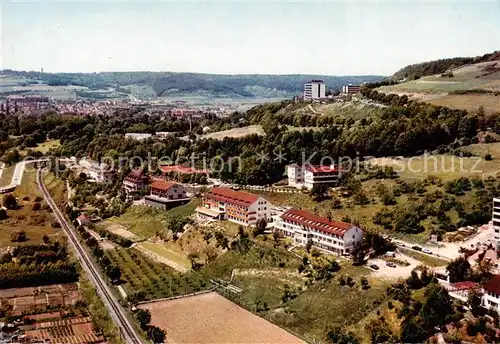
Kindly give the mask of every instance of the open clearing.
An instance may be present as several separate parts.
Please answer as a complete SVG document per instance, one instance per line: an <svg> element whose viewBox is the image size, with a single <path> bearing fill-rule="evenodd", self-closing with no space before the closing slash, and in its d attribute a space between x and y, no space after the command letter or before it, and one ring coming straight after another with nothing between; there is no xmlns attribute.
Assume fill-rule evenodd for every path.
<svg viewBox="0 0 500 344"><path fill-rule="evenodd" d="M60 145L60 141L58 140L49 140L44 142L37 145L37 147L28 147L24 150L20 151L20 154L22 154L26 155L28 150L37 151L38 151L43 154L46 154L50 149L59 147Z"/></svg>
<svg viewBox="0 0 500 344"><path fill-rule="evenodd" d="M209 139L209 138L217 140L221 140L226 137L230 137L234 138L243 137L252 134L256 134L261 136L265 135L264 131L260 125L251 125L249 126L227 130L201 135L200 138L205 139Z"/></svg>
<svg viewBox="0 0 500 344"><path fill-rule="evenodd" d="M112 233L125 238L133 241L137 241L141 238L129 231L123 226L119 224L111 222L105 222L99 226L104 227L105 231L106 230Z"/></svg>
<svg viewBox="0 0 500 344"><path fill-rule="evenodd" d="M242 308L214 292L162 302L157 302L140 305L139 308L150 310L152 318L151 324L166 330L168 334L169 342L176 343L270 343L279 343L288 344L305 342L282 329Z"/></svg>
<svg viewBox="0 0 500 344"><path fill-rule="evenodd" d="M136 248L148 255L148 252L152 254L152 258L165 264L171 267L180 272L185 272L191 269L191 264L187 257L183 255L168 249L163 245L159 243L144 242L137 244Z"/></svg>
<svg viewBox="0 0 500 344"><path fill-rule="evenodd" d="M44 202L42 201L42 209L36 211L32 210L35 197L42 197L41 193L36 183L36 170L27 166L24 172L21 185L17 187L14 193L18 200L19 208L7 211L8 218L0 221L0 247L33 244L40 244L44 235L47 235L52 240L57 240L61 234L61 229L56 229L52 227L52 222L54 218L50 210L43 206ZM20 230L25 230L27 241L20 243L10 241L11 235Z"/></svg>
<svg viewBox="0 0 500 344"><path fill-rule="evenodd" d="M440 106L445 106L454 109L464 109L473 112L477 112L480 106L484 106L483 107L486 113L500 112L500 95L497 96L485 94L471 94L465 95L453 94L449 94L430 100L429 103Z"/></svg>
<svg viewBox="0 0 500 344"><path fill-rule="evenodd" d="M15 165L11 165L13 166L4 166L2 170L3 170L2 174L0 178L0 186L5 186L10 185L15 168Z"/></svg>
<svg viewBox="0 0 500 344"><path fill-rule="evenodd" d="M500 61L492 61L463 66L455 69L454 68L452 77L442 77L438 75L427 76L420 79L407 82L395 85L380 87L379 90L385 93L395 93L400 95L405 94L410 98L425 101L435 105L444 106L455 109L464 109L469 111L476 112L481 105L487 113L500 112L500 95L480 93L459 94L453 93L456 91L464 91L483 90L495 92L500 91Z"/></svg>
<svg viewBox="0 0 500 344"><path fill-rule="evenodd" d="M122 227L113 226L112 230L118 230L123 234L115 233L119 235L134 235L139 239L146 239L166 230L169 217L174 215L189 216L194 213L195 208L199 205L200 201L199 199L192 199L189 203L167 210L167 211L152 207L139 205L135 205L128 208L124 214L116 217L109 218L100 225L105 229L112 224L117 224Z"/></svg>
<svg viewBox="0 0 500 344"><path fill-rule="evenodd" d="M438 155L424 155L407 158L378 158L370 160L371 163L381 166L391 166L400 176L403 180L424 179L430 175L436 175L444 181L456 179L462 177L473 177L484 178L488 176L495 176L500 170L500 143L486 143L484 144L477 144L461 147L460 150L474 154L477 156L467 157L460 157L448 154ZM482 157L487 153L491 154L493 160L487 161Z"/></svg>

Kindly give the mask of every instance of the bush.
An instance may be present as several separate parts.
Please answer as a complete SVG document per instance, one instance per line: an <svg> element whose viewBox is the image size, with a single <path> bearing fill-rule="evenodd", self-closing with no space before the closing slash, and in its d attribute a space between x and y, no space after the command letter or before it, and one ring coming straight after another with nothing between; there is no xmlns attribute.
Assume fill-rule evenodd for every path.
<svg viewBox="0 0 500 344"><path fill-rule="evenodd" d="M52 222L51 226L54 228L61 228L61 224L59 222L55 221L53 222Z"/></svg>
<svg viewBox="0 0 500 344"><path fill-rule="evenodd" d="M21 231L17 231L13 233L12 233L11 237L11 241L14 242L23 242L27 240L26 234L24 230L19 230Z"/></svg>
<svg viewBox="0 0 500 344"><path fill-rule="evenodd" d="M34 202L41 202L43 199L44 198L40 196L36 196L34 200Z"/></svg>
<svg viewBox="0 0 500 344"><path fill-rule="evenodd" d="M0 220L3 220L7 218L8 216L6 210L2 208L0 208Z"/></svg>
<svg viewBox="0 0 500 344"><path fill-rule="evenodd" d="M488 153L484 155L484 159L487 161L491 161L492 159L492 155L489 153Z"/></svg>
<svg viewBox="0 0 500 344"><path fill-rule="evenodd" d="M17 205L17 200L14 194L10 193L5 195L4 194L2 201L3 206L7 208L8 209L16 209L18 204Z"/></svg>
<svg viewBox="0 0 500 344"><path fill-rule="evenodd" d="M36 201L33 205L32 209L35 211L37 211L41 209L41 203L37 202Z"/></svg>

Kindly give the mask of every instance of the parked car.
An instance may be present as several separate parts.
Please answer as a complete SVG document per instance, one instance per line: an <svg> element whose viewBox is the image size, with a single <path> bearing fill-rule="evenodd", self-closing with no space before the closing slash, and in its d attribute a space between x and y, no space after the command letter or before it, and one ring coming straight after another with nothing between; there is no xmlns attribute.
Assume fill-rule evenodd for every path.
<svg viewBox="0 0 500 344"><path fill-rule="evenodd" d="M426 248L422 248L422 252L429 254L433 254L434 253L430 250Z"/></svg>
<svg viewBox="0 0 500 344"><path fill-rule="evenodd" d="M398 266L394 263L392 262L387 262L386 265L392 268L396 268Z"/></svg>
<svg viewBox="0 0 500 344"><path fill-rule="evenodd" d="M379 268L379 266L375 264L371 264L370 267L375 270L378 270Z"/></svg>
<svg viewBox="0 0 500 344"><path fill-rule="evenodd" d="M422 248L420 246L414 245L416 246L412 246L412 249L419 251L422 251Z"/></svg>

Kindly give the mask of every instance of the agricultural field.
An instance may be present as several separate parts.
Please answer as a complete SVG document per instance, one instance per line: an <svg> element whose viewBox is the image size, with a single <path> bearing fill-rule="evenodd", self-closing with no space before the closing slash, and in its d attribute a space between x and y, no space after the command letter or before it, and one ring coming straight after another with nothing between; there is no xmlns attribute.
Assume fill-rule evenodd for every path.
<svg viewBox="0 0 500 344"><path fill-rule="evenodd" d="M82 300L82 296L76 283L67 283L65 284L48 285L37 287L33 287L9 289L0 290L0 307L10 306L9 314L13 316L17 316L35 311L38 312L48 309L54 309L60 307L75 305L77 302Z"/></svg>
<svg viewBox="0 0 500 344"><path fill-rule="evenodd" d="M377 90L387 93L395 93L400 95L407 94L409 98L418 99L437 105L444 106L456 109L464 109L469 111L476 112L481 105L487 113L492 113L500 111L500 72L500 61L492 61L463 66L452 70L453 76L447 76L435 75L395 85L381 87ZM471 91L474 90L485 90L497 93L478 93L458 94L457 92Z"/></svg>
<svg viewBox="0 0 500 344"><path fill-rule="evenodd" d="M252 125L244 127L238 128L233 128L233 129L216 132L211 133L199 136L202 139L209 139L209 138L217 140L221 140L226 137L230 137L235 138L241 137L253 134L256 134L261 136L265 135L263 130L260 125Z"/></svg>
<svg viewBox="0 0 500 344"><path fill-rule="evenodd" d="M471 112L477 112L481 106L484 108L485 113L494 113L500 111L500 95L496 96L489 94L469 94L465 95L455 94L445 94L447 95L440 96L427 101L428 103L439 106L445 106L454 109L464 109Z"/></svg>
<svg viewBox="0 0 500 344"><path fill-rule="evenodd" d="M166 330L170 341L178 343L220 343L224 342L239 343L303 343L305 342L275 325L240 307L216 293L212 292L184 298L140 305L141 308L150 310L152 317L152 324Z"/></svg>
<svg viewBox="0 0 500 344"><path fill-rule="evenodd" d="M122 286L128 295L140 291L144 292L146 300L182 295L204 290L209 288L209 283L196 274L188 274L182 275L164 264L156 262L148 258L133 248L119 248L115 250L107 250L105 253L111 261L120 268L122 275L121 274Z"/></svg>
<svg viewBox="0 0 500 344"><path fill-rule="evenodd" d="M471 157L461 157L448 154L434 155L424 155L407 158L382 158L372 159L370 163L380 166L391 166L399 174L400 178L407 181L411 180L424 179L430 175L434 175L445 181L456 179L462 177L473 177L484 178L490 176L495 176L500 170L500 143L482 143L461 147L460 151L471 153L475 155ZM492 160L485 160L484 156L489 153L491 156Z"/></svg>
<svg viewBox="0 0 500 344"><path fill-rule="evenodd" d="M161 210L153 207L143 206L130 206L123 215L117 217L113 217L100 224L101 228L105 228L111 224L117 224L123 226L122 230L125 230L135 235L141 239L146 239L151 237L166 230L169 217L176 215L189 216L194 213L195 208L199 205L200 199L192 199L188 204L173 208L167 211ZM117 228L116 226L111 228Z"/></svg>
<svg viewBox="0 0 500 344"><path fill-rule="evenodd" d="M21 185L17 187L14 193L18 200L18 208L16 209L7 211L8 218L4 220L0 220L0 247L33 244L40 244L44 235L47 235L52 240L56 240L62 236L61 230L52 227L54 218L50 210L43 200L41 192L36 183L36 170L31 167L27 167L24 172ZM25 231L27 240L20 243L11 241L11 234L21 230ZM40 210L35 211L31 208L38 196L41 200L42 206Z"/></svg>
<svg viewBox="0 0 500 344"><path fill-rule="evenodd" d="M85 343L99 343L104 341L103 336L96 333L90 317L73 317L69 318L60 319L42 322L37 322L32 325L27 325L23 328L25 337L35 342L67 343L72 343L76 344Z"/></svg>

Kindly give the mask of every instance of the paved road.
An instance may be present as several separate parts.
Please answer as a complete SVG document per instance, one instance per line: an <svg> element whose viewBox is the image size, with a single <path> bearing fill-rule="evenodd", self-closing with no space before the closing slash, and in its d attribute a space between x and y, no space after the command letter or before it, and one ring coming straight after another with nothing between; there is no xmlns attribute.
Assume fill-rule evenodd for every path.
<svg viewBox="0 0 500 344"><path fill-rule="evenodd" d="M26 165L39 162L48 161L48 159L39 159L37 160L32 160L22 161L17 164L16 165L10 184L6 185L7 186L0 187L0 194L2 193L13 192L17 186L21 184L22 179ZM3 168L2 170L2 175L3 173Z"/></svg>
<svg viewBox="0 0 500 344"><path fill-rule="evenodd" d="M78 259L92 282L96 287L97 292L107 308L114 321L119 327L122 337L127 344L131 343L136 344L143 343L127 316L126 312L121 306L118 301L112 293L104 280L99 273L98 269L90 258L77 238L74 227L68 222L53 200L45 186L41 177L42 173L40 168L37 173L37 182L44 196L44 198L52 209L56 217L60 223L73 247Z"/></svg>
<svg viewBox="0 0 500 344"><path fill-rule="evenodd" d="M0 180L2 177L5 166L5 164L1 162L0 163Z"/></svg>

